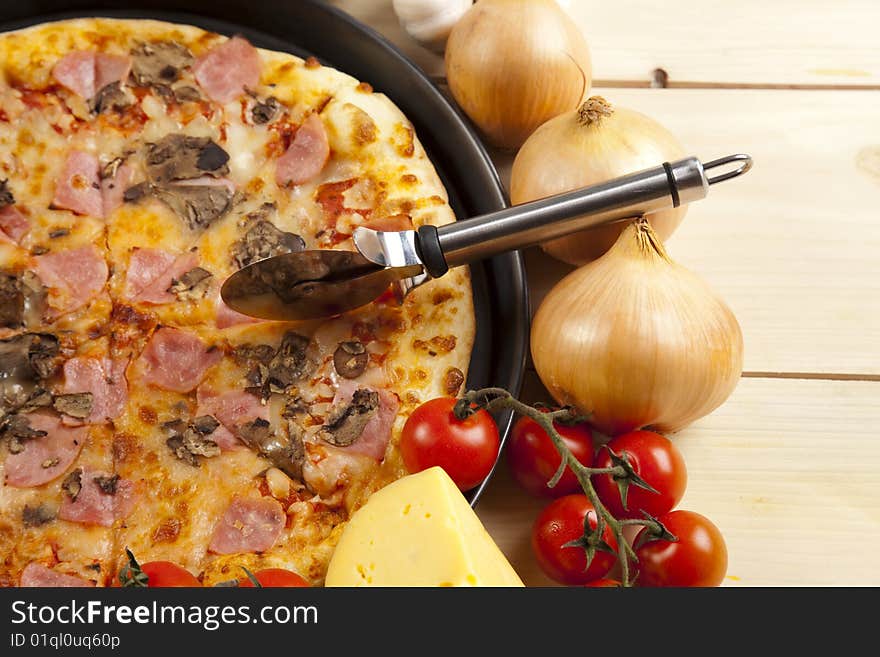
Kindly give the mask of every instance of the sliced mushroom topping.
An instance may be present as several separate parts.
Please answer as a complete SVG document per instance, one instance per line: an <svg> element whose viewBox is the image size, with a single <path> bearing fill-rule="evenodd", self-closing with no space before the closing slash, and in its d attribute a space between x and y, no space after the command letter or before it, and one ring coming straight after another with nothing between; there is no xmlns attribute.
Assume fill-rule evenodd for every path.
<svg viewBox="0 0 880 657"><path fill-rule="evenodd" d="M15 328L21 326L24 322L25 299L17 276L5 273L0 273L0 326Z"/></svg>
<svg viewBox="0 0 880 657"><path fill-rule="evenodd" d="M53 400L52 396L50 392L38 386L33 391L28 398L23 401L15 410L20 413L28 413L41 408L52 406Z"/></svg>
<svg viewBox="0 0 880 657"><path fill-rule="evenodd" d="M173 279L167 291L176 295L181 300L197 300L205 297L210 286L210 280L213 275L208 271L200 267L196 267L184 273L179 279Z"/></svg>
<svg viewBox="0 0 880 657"><path fill-rule="evenodd" d="M176 419L171 421L165 422L160 427L170 435L179 433L183 433L187 428L187 424L184 420L180 419Z"/></svg>
<svg viewBox="0 0 880 657"><path fill-rule="evenodd" d="M0 326L14 328L39 323L45 308L46 291L34 273L30 271L26 271L19 275L4 272L0 272Z"/></svg>
<svg viewBox="0 0 880 657"><path fill-rule="evenodd" d="M75 502L82 488L81 478L82 474L82 468L77 468L69 473L62 482L62 488L70 498L72 502Z"/></svg>
<svg viewBox="0 0 880 657"><path fill-rule="evenodd" d="M120 81L116 81L105 86L97 92L95 96L89 101L89 107L91 112L95 114L100 114L110 110L120 110L124 109L132 104L132 99L126 92Z"/></svg>
<svg viewBox="0 0 880 657"><path fill-rule="evenodd" d="M132 49L132 65L131 76L137 86L169 85L179 79L182 70L192 65L194 58L188 48L176 42L170 41L144 43Z"/></svg>
<svg viewBox="0 0 880 657"><path fill-rule="evenodd" d="M249 214L246 225L248 229L242 239L234 243L232 247L232 257L238 267L242 268L254 262L280 254L298 252L305 249L305 243L302 237L294 233L282 231L269 221L268 217L275 211L275 205L266 202L257 212Z"/></svg>
<svg viewBox="0 0 880 657"><path fill-rule="evenodd" d="M196 137L180 134L169 134L157 142L148 146L146 161L148 176L153 183L159 184L196 178L206 174L216 177L223 176L229 172L228 164L229 156L224 149L207 137Z"/></svg>
<svg viewBox="0 0 880 657"><path fill-rule="evenodd" d="M24 443L30 440L48 435L46 431L33 429L30 425L29 419L24 415L7 415L0 426L0 438L4 438L8 440L8 449L11 454L17 454L24 450Z"/></svg>
<svg viewBox="0 0 880 657"><path fill-rule="evenodd" d="M116 495L118 483L121 475L115 474L111 476L97 476L93 478L93 481L104 494L111 495Z"/></svg>
<svg viewBox="0 0 880 657"><path fill-rule="evenodd" d="M172 89L173 97L178 103L189 102L197 102L202 99L201 95L197 88L189 85L182 85Z"/></svg>
<svg viewBox="0 0 880 657"><path fill-rule="evenodd" d="M268 345L241 345L235 348L234 355L236 362L249 368L245 376L250 392L267 400L272 393L281 393L290 392L294 383L306 377L315 367L314 361L308 354L310 338L289 330L283 337L278 348L274 349Z"/></svg>
<svg viewBox="0 0 880 657"><path fill-rule="evenodd" d="M28 359L32 369L38 378L44 379L49 377L55 372L59 365L58 358L60 349L59 345L58 338L50 334L34 333L24 334L30 336L31 340L28 351Z"/></svg>
<svg viewBox="0 0 880 657"><path fill-rule="evenodd" d="M234 193L224 185L169 185L165 187L152 186L152 193L160 200L171 208L173 212L183 219L191 230L204 229L221 217L231 208Z"/></svg>
<svg viewBox="0 0 880 657"><path fill-rule="evenodd" d="M233 353L234 357L239 364L247 364L255 362L267 365L272 359L276 351L271 345L263 344L255 345L247 344L235 346Z"/></svg>
<svg viewBox="0 0 880 657"><path fill-rule="evenodd" d="M355 442L361 435L366 425L378 412L379 402L378 392L362 388L355 391L351 401L347 404L338 406L331 410L324 425L321 430L321 437L327 442L337 446L348 446Z"/></svg>
<svg viewBox="0 0 880 657"><path fill-rule="evenodd" d="M14 196L8 185L8 179L0 180L0 209L1 209L7 206L15 204Z"/></svg>
<svg viewBox="0 0 880 657"><path fill-rule="evenodd" d="M238 427L238 436L247 446L268 460L276 467L293 479L302 480L302 469L305 452L301 434L297 425L292 424L287 436L272 431L269 422L261 418L257 418Z"/></svg>
<svg viewBox="0 0 880 657"><path fill-rule="evenodd" d="M57 510L45 503L42 503L36 506L25 505L22 512L22 522L24 526L29 528L42 526L56 519L57 515Z"/></svg>
<svg viewBox="0 0 880 657"><path fill-rule="evenodd" d="M147 181L144 181L128 188L124 191L123 198L124 202L134 202L138 201L144 197L152 194L153 189L153 185Z"/></svg>
<svg viewBox="0 0 880 657"><path fill-rule="evenodd" d="M281 416L286 419L293 419L302 414L308 413L308 407L300 396L288 397L287 398L281 412Z"/></svg>
<svg viewBox="0 0 880 657"><path fill-rule="evenodd" d="M309 338L293 331L288 331L283 337L277 352L268 365L268 382L275 392L280 392L286 390L295 382L305 377L311 369L311 363L306 353L310 342Z"/></svg>
<svg viewBox="0 0 880 657"><path fill-rule="evenodd" d="M22 333L4 340L0 340L0 400L7 411L24 404L33 394L38 387L37 382L52 375L59 365L59 340L52 334Z"/></svg>
<svg viewBox="0 0 880 657"><path fill-rule="evenodd" d="M251 111L251 119L254 124L265 124L270 122L280 113L281 105L277 99L273 97L269 97L264 100L259 101L255 103Z"/></svg>
<svg viewBox="0 0 880 657"><path fill-rule="evenodd" d="M32 271L24 271L20 278L20 287L24 296L24 326L35 326L41 322L46 310L48 293L47 288L43 286L37 275Z"/></svg>
<svg viewBox="0 0 880 657"><path fill-rule="evenodd" d="M334 366L338 374L344 378L353 379L361 375L365 370L369 360L369 356L364 345L358 340L340 342L333 355Z"/></svg>
<svg viewBox="0 0 880 657"><path fill-rule="evenodd" d="M53 408L60 413L62 413L74 418L83 419L89 416L92 410L93 404L93 394L89 392L77 393L64 394L55 396L52 402Z"/></svg>
<svg viewBox="0 0 880 657"><path fill-rule="evenodd" d="M203 435L208 435L214 432L220 425L219 421L210 415L203 415L192 420L191 425L194 430Z"/></svg>
<svg viewBox="0 0 880 657"><path fill-rule="evenodd" d="M202 458L214 457L220 454L220 449L217 443L206 437L219 426L219 422L211 416L200 416L187 425L181 420L166 422L162 426L172 434L165 442L176 457L194 467L200 467Z"/></svg>
<svg viewBox="0 0 880 657"><path fill-rule="evenodd" d="M238 434L241 440L247 445L253 449L262 450L262 446L272 438L273 434L270 423L266 420L262 418L257 418L251 421L246 422L238 426Z"/></svg>

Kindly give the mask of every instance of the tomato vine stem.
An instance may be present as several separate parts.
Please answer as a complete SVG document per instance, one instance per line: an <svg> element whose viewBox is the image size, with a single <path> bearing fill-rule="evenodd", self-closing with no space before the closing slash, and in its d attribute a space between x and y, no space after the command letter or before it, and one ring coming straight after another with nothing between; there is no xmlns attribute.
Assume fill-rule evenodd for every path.
<svg viewBox="0 0 880 657"><path fill-rule="evenodd" d="M601 536L605 525L609 527L617 542L617 558L621 566L621 584L626 587L632 587L630 561L637 562L637 556L623 535L623 526L637 525L649 528L652 533L660 534L666 530L656 519L649 517L638 519L617 519L602 503L592 484L591 476L601 474L623 477L627 473L622 466L595 468L585 466L577 460L554 425L554 422L570 422L574 418L586 419L572 409L542 410L521 402L505 389L490 387L465 393L455 406L454 413L459 419L463 419L479 408L492 412L508 409L534 420L548 435L561 458L560 467L547 486L554 487L558 482L567 466L572 470L584 493L596 510L597 518L596 536Z"/></svg>

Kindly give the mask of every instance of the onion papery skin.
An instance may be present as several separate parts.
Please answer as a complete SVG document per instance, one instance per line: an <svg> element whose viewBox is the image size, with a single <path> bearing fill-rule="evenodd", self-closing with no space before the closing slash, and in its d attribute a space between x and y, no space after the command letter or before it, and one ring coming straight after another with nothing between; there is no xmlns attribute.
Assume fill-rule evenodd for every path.
<svg viewBox="0 0 880 657"><path fill-rule="evenodd" d="M571 273L554 287L542 303L532 322L531 353L540 378L557 403L576 407L600 431L611 436L646 427L665 433L678 431L721 405L734 390L743 369L743 335L734 314L700 277L668 259L662 244L646 221L630 223L612 249L600 259Z"/></svg>
<svg viewBox="0 0 880 657"><path fill-rule="evenodd" d="M555 117L536 130L518 152L511 173L511 202L518 204L600 183L684 157L685 151L675 136L650 117L630 109L610 105L602 97L592 97L577 110ZM616 223L593 228L549 241L542 245L542 249L555 258L572 265L581 265L594 260L610 250L626 224ZM687 213L687 205L646 214L660 240L666 241L673 233ZM608 108L610 115L584 110L591 105Z"/></svg>
<svg viewBox="0 0 880 657"><path fill-rule="evenodd" d="M455 25L447 42L445 54L446 73L450 91L458 104L493 146L515 150L543 123L560 114L577 108L589 92L591 83L591 61L588 46L579 28L554 0L479 0Z"/></svg>

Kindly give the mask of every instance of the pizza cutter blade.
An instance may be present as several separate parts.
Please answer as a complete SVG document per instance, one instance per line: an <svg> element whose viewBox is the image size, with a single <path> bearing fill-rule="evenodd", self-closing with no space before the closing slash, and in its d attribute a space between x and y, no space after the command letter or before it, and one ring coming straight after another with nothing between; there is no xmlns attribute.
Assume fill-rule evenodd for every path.
<svg viewBox="0 0 880 657"><path fill-rule="evenodd" d="M742 175L752 167L752 158L738 153L703 164L693 156L599 184L439 227L424 225L417 230L394 232L380 231L359 227L352 236L357 251L311 250L274 256L254 263L229 276L221 288L222 299L231 309L257 318L279 320L303 320L334 316L370 303L396 283L403 296L428 280L441 277L451 268L600 225L629 219L705 198L710 185ZM711 177L705 172L722 166L729 169Z"/></svg>

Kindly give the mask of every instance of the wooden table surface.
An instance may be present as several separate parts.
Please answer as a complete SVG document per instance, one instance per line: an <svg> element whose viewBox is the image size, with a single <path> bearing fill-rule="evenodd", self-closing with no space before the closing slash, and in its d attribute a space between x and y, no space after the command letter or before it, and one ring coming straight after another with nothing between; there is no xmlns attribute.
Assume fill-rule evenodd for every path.
<svg viewBox="0 0 880 657"><path fill-rule="evenodd" d="M619 2L569 1L570 11L586 35L593 57L593 92L654 117L678 135L688 151L706 160L733 152L750 152L756 163L749 175L713 189L708 199L694 205L668 245L672 257L706 278L731 306L741 323L745 340L745 373L728 402L674 437L688 460L689 486L681 506L711 517L726 536L730 557L727 585L880 585L880 563L873 556L880 538L880 147L880 4L875 0L745 0L738 2L623 0ZM528 585L552 585L536 566L529 548L530 525L543 505L516 488L502 463L477 508L485 525ZM443 59L419 46L399 27L388 0L334 0L337 5L386 36L442 85ZM545 294L570 268L532 250L525 254L534 311ZM523 400L549 399L530 365ZM660 67L668 73L668 89L651 88L652 71ZM508 181L511 155L492 153L504 181Z"/></svg>

